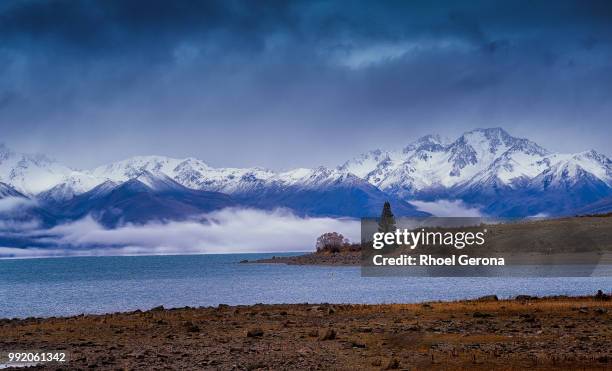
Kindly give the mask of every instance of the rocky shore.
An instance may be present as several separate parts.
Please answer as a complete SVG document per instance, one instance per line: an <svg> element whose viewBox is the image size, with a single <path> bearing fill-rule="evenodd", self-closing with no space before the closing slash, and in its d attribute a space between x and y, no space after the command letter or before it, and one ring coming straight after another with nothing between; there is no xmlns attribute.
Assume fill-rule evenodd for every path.
<svg viewBox="0 0 612 371"><path fill-rule="evenodd" d="M321 265L344 266L359 266L361 262L361 252L357 251L352 251L348 252L343 252L330 254L318 253L311 253L295 256L273 256L272 258L253 260L245 260L240 263L265 263L276 264L299 265Z"/></svg>
<svg viewBox="0 0 612 371"><path fill-rule="evenodd" d="M313 304L233 306L221 305L217 307L166 309L159 307L146 311L100 315L84 315L66 318L0 319L0 354L17 350L66 351L69 355L69 363L40 365L36 369L82 369L125 370L188 369L250 370L261 369L489 369L607 369L612 367L612 303L607 295L600 293L591 297L567 297L537 298L521 296L513 300L499 300L494 296L468 301L415 304L352 305Z"/></svg>

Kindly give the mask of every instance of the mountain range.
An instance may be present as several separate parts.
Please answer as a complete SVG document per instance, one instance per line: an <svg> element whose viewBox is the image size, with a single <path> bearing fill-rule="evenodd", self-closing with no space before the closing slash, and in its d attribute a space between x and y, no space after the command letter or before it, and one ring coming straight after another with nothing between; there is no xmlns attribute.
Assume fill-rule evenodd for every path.
<svg viewBox="0 0 612 371"><path fill-rule="evenodd" d="M299 215L343 217L378 216L384 201L389 200L396 215L411 216L429 215L412 205L411 201L459 200L470 207L479 209L484 215L506 217L553 216L607 212L612 211L612 161L604 155L591 150L573 154L552 153L528 139L513 137L501 128L474 129L451 141L436 135L425 136L396 151L374 150L356 157L334 168L319 167L311 169L302 168L281 172L260 168L215 168L196 158L177 159L160 156L139 156L88 170L76 170L41 155L19 154L0 144L0 199L29 199L32 215L50 225L91 215L104 224L112 226L128 222L137 223L153 220L171 220L182 219L226 207L249 207L265 209L289 208ZM7 212L0 209L0 217Z"/></svg>

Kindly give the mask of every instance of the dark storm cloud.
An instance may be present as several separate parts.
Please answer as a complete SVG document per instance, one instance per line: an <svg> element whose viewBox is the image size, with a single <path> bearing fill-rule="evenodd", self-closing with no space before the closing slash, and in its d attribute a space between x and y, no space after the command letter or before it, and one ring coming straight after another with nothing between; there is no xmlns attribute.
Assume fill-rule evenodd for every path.
<svg viewBox="0 0 612 371"><path fill-rule="evenodd" d="M397 148L419 135L435 132L451 136L475 127L502 126L517 135L530 137L553 150L570 151L594 148L610 155L612 96L612 6L609 1L441 2L372 1L330 2L304 1L82 1L5 1L0 6L0 121L4 142L18 149L45 151L72 165L90 166L136 154L160 154L199 157L215 165L288 167L338 163L360 151L378 147Z"/></svg>

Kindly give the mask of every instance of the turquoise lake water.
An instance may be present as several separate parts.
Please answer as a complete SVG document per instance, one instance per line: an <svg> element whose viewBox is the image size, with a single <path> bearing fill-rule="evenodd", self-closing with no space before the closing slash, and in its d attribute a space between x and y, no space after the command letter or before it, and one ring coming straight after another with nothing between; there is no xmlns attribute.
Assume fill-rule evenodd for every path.
<svg viewBox="0 0 612 371"><path fill-rule="evenodd" d="M12 260L0 260L0 317L41 317L71 315L83 313L104 313L149 308L160 305L167 307L230 305L264 303L387 303L461 299L493 294L506 298L521 294L536 295L570 295L593 294L599 289L610 292L612 277L560 278L482 278L378 277L361 277L359 267L290 266L279 264L238 264L242 260L269 257L274 254L225 254L223 255L84 257Z"/></svg>

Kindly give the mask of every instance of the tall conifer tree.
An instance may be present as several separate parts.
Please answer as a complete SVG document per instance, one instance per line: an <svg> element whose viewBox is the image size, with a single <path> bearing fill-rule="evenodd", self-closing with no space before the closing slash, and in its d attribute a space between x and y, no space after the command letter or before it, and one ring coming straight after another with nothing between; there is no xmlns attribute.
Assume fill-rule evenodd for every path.
<svg viewBox="0 0 612 371"><path fill-rule="evenodd" d="M394 215L391 210L391 205L387 200L384 204L379 222L378 231L384 233L391 232L395 232L396 228L396 224L395 220Z"/></svg>

